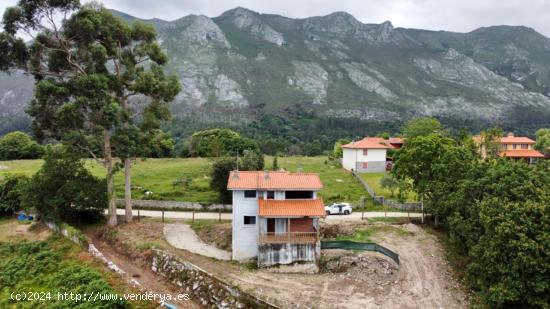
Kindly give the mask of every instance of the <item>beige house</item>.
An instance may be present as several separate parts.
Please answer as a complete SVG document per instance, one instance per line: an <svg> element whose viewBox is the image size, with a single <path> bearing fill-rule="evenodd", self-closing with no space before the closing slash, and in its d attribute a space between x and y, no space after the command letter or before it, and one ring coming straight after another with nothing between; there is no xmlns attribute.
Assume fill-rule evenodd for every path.
<svg viewBox="0 0 550 309"><path fill-rule="evenodd" d="M505 157L510 158L516 160L522 160L529 164L534 163L537 159L544 158L543 154L533 148L535 143L535 141L527 137L517 137L512 133L508 133L506 137L501 137L499 141L500 145L498 155L501 157ZM478 135L474 137L474 141L479 145L479 149L481 156L485 158L487 154L486 146L482 142L482 137Z"/></svg>

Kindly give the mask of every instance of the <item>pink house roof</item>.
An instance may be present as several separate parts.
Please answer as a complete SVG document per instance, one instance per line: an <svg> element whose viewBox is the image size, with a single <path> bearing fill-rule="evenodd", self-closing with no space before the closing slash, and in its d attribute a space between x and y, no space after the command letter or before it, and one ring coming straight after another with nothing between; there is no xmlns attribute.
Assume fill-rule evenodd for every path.
<svg viewBox="0 0 550 309"><path fill-rule="evenodd" d="M384 144L386 140L382 138L372 137L367 137L359 141L350 143L342 146L342 148L355 149L389 149L394 148L385 144Z"/></svg>

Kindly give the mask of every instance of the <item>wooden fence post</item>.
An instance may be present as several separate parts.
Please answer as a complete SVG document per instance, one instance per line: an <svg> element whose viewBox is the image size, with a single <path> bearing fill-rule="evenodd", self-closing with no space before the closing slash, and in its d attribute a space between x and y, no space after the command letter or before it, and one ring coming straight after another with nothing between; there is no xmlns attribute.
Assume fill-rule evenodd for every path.
<svg viewBox="0 0 550 309"><path fill-rule="evenodd" d="M137 209L138 213L138 223L140 220L140 209L139 208Z"/></svg>
<svg viewBox="0 0 550 309"><path fill-rule="evenodd" d="M162 221L164 224L164 210L160 211L162 212Z"/></svg>
<svg viewBox="0 0 550 309"><path fill-rule="evenodd" d="M218 209L219 217L219 222L221 222L221 209Z"/></svg>
<svg viewBox="0 0 550 309"><path fill-rule="evenodd" d="M193 209L192 216L192 221L194 224L195 216L195 209Z"/></svg>

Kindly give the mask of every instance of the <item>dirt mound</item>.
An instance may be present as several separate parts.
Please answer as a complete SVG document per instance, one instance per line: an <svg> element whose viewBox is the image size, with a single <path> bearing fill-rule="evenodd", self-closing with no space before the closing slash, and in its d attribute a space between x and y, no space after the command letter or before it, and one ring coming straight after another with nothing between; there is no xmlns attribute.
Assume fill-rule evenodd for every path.
<svg viewBox="0 0 550 309"><path fill-rule="evenodd" d="M398 267L395 263L375 253L367 252L356 252L344 250L334 250L323 250L323 255L321 263L321 271L329 273L339 273L350 272L352 273L363 272L386 275L390 275L397 271Z"/></svg>
<svg viewBox="0 0 550 309"><path fill-rule="evenodd" d="M421 232L421 228L420 227L416 225L411 223L409 223L401 225L401 229L402 227L404 230L414 234Z"/></svg>
<svg viewBox="0 0 550 309"><path fill-rule="evenodd" d="M366 227L367 223L352 223L346 222L348 223L322 223L320 227L320 234L322 238L329 239L346 236L352 236L357 229Z"/></svg>
<svg viewBox="0 0 550 309"><path fill-rule="evenodd" d="M228 251L232 250L232 223L223 223L221 224L216 224L208 228L199 229L195 230L200 239L205 242L213 245L220 249Z"/></svg>

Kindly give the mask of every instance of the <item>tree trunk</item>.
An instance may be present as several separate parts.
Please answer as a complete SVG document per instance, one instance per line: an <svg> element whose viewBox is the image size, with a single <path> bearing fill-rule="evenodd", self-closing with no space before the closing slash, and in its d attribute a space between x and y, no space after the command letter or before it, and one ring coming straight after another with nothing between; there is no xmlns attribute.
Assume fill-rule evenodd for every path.
<svg viewBox="0 0 550 309"><path fill-rule="evenodd" d="M106 175L107 187L108 209L108 220L107 224L109 227L113 227L117 225L117 219L115 199L114 184L114 180L113 161L111 149L110 138L110 134L108 130L104 128L104 154L105 166L107 171Z"/></svg>
<svg viewBox="0 0 550 309"><path fill-rule="evenodd" d="M132 211L132 207L131 186L131 161L128 157L124 159L125 187L125 211L126 221L127 223L132 222L133 218Z"/></svg>
<svg viewBox="0 0 550 309"><path fill-rule="evenodd" d="M125 200L125 218L127 223L131 223L133 218L132 211L131 185L131 161L129 157L124 159L125 186L125 194L124 192ZM122 97L122 108L128 113L128 100ZM125 128L128 128L128 123L126 120L123 124Z"/></svg>

